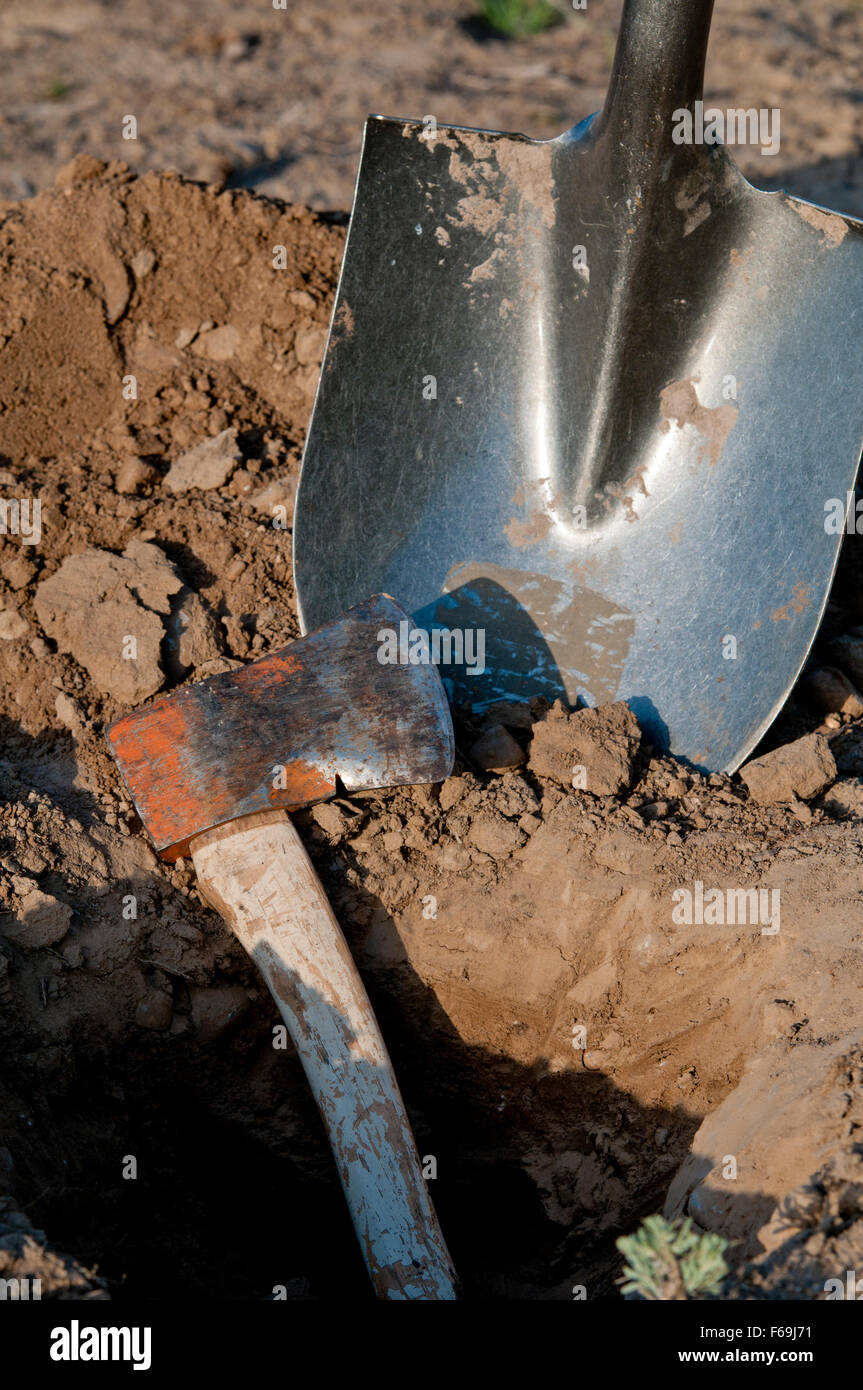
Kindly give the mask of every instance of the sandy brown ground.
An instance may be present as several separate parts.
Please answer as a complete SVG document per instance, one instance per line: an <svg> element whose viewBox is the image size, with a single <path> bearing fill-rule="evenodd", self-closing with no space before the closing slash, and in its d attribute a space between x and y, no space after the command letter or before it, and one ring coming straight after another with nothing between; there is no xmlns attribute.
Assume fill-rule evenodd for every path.
<svg viewBox="0 0 863 1390"><path fill-rule="evenodd" d="M276 12L267 0L256 4L214 0L7 0L0 11L0 58L4 74L0 136L0 196L20 197L50 184L59 165L81 152L126 159L136 170L174 168L192 179L223 179L321 209L349 207L364 120L372 112L524 133L535 138L553 137L602 105L621 7L618 0L591 0L581 13L560 0L564 25L519 43L490 39L474 21L474 0L443 0L428 6L405 0L302 0ZM782 144L776 157L740 150L742 170L757 183L786 183L790 191L862 216L863 196L853 165L861 155L863 12L858 0L787 0L755 7L747 0L718 0L707 73L707 99L721 106L781 108ZM137 140L122 139L123 117L137 116Z"/></svg>
<svg viewBox="0 0 863 1390"><path fill-rule="evenodd" d="M361 1298L368 1295L320 1126L295 1058L272 1048L273 1004L242 952L197 894L189 865L158 864L105 751L103 726L132 703L276 648L296 633L287 520L345 233L309 210L81 158L60 173L56 190L1 209L1 495L42 500L41 543L0 537L0 791L0 1031L0 1249L7 1269L52 1268L54 1293L102 1292L94 1268L114 1296L180 1296ZM650 753L617 706L596 716L605 781L575 791L564 770L583 760L583 725L543 706L495 715L529 759L501 776L483 770L472 746L483 725L460 723L457 773L441 787L349 798L301 814L299 823L367 980L415 1123L420 1151L439 1160L434 1196L469 1297L500 1299L614 1295L615 1237L665 1205L731 1237L736 1296L823 1295L825 1279L861 1265L859 1137L863 1114L863 1030L860 1025L863 732L848 667L861 658L861 546L850 537L814 664L841 673L801 687L770 737L774 745L816 733L815 779L761 806L738 778L703 775ZM674 921L674 890L695 886L780 890L782 928ZM106 613L110 602L141 643L131 691ZM273 269L272 245L288 247L287 269ZM188 451L212 440L204 471ZM53 1263L44 1237L77 1260ZM189 469L203 486L173 491ZM237 1198L253 1184L257 1216ZM121 389L130 373L140 385L134 402ZM138 1160L137 1180L122 1176L129 1155Z"/></svg>

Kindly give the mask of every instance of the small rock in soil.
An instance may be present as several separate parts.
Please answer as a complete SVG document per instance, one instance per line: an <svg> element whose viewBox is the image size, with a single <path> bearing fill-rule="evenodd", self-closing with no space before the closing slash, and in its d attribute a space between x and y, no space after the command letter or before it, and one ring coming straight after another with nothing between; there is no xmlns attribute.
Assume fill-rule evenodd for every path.
<svg viewBox="0 0 863 1390"><path fill-rule="evenodd" d="M59 722L71 730L76 730L80 728L82 723L81 711L76 702L64 692L60 691L55 698L55 709Z"/></svg>
<svg viewBox="0 0 863 1390"><path fill-rule="evenodd" d="M836 779L836 764L827 739L823 734L813 733L770 752L746 764L741 770L740 775L754 801L761 805L792 802L796 797L806 801L824 791Z"/></svg>
<svg viewBox="0 0 863 1390"><path fill-rule="evenodd" d="M526 761L526 752L502 724L495 724L478 738L470 749L469 756L472 763L483 770L493 772L502 772L518 766Z"/></svg>
<svg viewBox="0 0 863 1390"><path fill-rule="evenodd" d="M3 926L3 932L6 938L30 949L38 949L52 945L62 939L68 930L72 912L69 906L37 888L33 888L22 897L15 920Z"/></svg>
<svg viewBox="0 0 863 1390"><path fill-rule="evenodd" d="M56 572L38 586L35 597L36 613L45 632L57 642L58 650L71 654L87 671L98 689L125 703L135 704L157 692L163 682L160 654L164 629L161 615L170 613L170 597L182 588L182 579L158 547L135 539L119 557L109 551L91 550L68 557Z"/></svg>
<svg viewBox="0 0 863 1390"><path fill-rule="evenodd" d="M22 556L16 556L4 562L0 568L0 574L13 591L19 591L26 587L36 572L36 568L29 560Z"/></svg>
<svg viewBox="0 0 863 1390"><path fill-rule="evenodd" d="M205 490L219 488L225 484L241 460L241 454L237 441L237 428L231 427L223 430L213 438L204 441L183 455L172 464L165 479L166 486L175 494L183 493L194 488Z"/></svg>
<svg viewBox="0 0 863 1390"><path fill-rule="evenodd" d="M183 594L177 607L168 622L169 649L174 660L175 674L184 675L193 669L198 670L207 663L219 659L223 654L222 631L212 611L202 598L194 591L188 590Z"/></svg>
<svg viewBox="0 0 863 1390"><path fill-rule="evenodd" d="M198 331L197 325L181 329L175 337L174 344L178 349L183 350L191 344L196 338Z"/></svg>
<svg viewBox="0 0 863 1390"><path fill-rule="evenodd" d="M460 801L469 789L469 784L466 778L458 776L448 778L442 785L439 794L439 804L442 811L447 812Z"/></svg>
<svg viewBox="0 0 863 1390"><path fill-rule="evenodd" d="M155 268L156 262L156 254L149 248L144 248L132 257L130 264L135 277L139 280L143 279Z"/></svg>
<svg viewBox="0 0 863 1390"><path fill-rule="evenodd" d="M212 329L200 335L195 343L195 351L204 355L213 361L221 362L230 360L237 354L240 344L240 332L234 325L227 324Z"/></svg>
<svg viewBox="0 0 863 1390"><path fill-rule="evenodd" d="M543 721L535 725L530 751L530 771L537 776L551 779L568 788L578 783L579 769L584 768L584 789L597 796L617 795L626 790L632 779L633 763L641 738L638 722L625 702L570 712L557 701Z"/></svg>
<svg viewBox="0 0 863 1390"><path fill-rule="evenodd" d="M294 349L298 362L302 365L319 365L322 360L326 344L327 330L321 326L300 329L295 336Z"/></svg>
<svg viewBox="0 0 863 1390"><path fill-rule="evenodd" d="M250 500L252 506L257 512L267 514L275 520L282 521L282 517L275 514L274 509L278 507L285 507L285 523L289 519L293 509L296 486L296 480L280 479L275 479L253 494Z"/></svg>
<svg viewBox="0 0 863 1390"><path fill-rule="evenodd" d="M340 839L344 836L346 828L346 818L338 807L328 802L323 802L311 808L312 819L329 836L334 839Z"/></svg>
<svg viewBox="0 0 863 1390"><path fill-rule="evenodd" d="M138 493L145 487L153 484L158 480L159 474L157 469L140 458L133 456L123 461L118 468L115 479L115 488L118 493L126 495L134 495Z"/></svg>
<svg viewBox="0 0 863 1390"><path fill-rule="evenodd" d="M138 1026L153 1031L162 1031L170 1027L173 1015L173 1005L171 997L165 992L154 990L149 992L139 1003L136 1009L135 1020Z"/></svg>
<svg viewBox="0 0 863 1390"><path fill-rule="evenodd" d="M8 641L17 640L25 636L29 631L29 627L25 618L15 610L1 610L0 615L0 639Z"/></svg>

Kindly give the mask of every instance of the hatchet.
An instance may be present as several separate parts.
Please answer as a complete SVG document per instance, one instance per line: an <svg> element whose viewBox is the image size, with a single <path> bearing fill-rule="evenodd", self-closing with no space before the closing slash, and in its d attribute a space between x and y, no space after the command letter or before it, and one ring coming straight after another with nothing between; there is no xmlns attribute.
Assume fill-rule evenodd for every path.
<svg viewBox="0 0 863 1390"><path fill-rule="evenodd" d="M431 1203L397 1081L362 981L314 869L286 812L334 795L339 781L348 792L443 780L453 767L454 741L448 703L435 665L387 663L379 634L397 632L406 615L389 596L375 596L351 609L345 616L254 663L195 683L117 720L107 729L108 744L155 848L166 861L190 854L201 893L213 905L259 967L292 1037L326 1127L350 1213L377 1296L388 1300L450 1300L456 1297L453 1267Z"/></svg>

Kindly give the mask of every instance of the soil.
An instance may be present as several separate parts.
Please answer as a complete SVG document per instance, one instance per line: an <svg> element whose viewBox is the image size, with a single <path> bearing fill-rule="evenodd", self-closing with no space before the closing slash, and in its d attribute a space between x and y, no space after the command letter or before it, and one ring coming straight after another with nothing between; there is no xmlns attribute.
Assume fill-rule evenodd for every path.
<svg viewBox="0 0 863 1390"><path fill-rule="evenodd" d="M106 751L104 725L148 696L268 653L298 634L291 580L291 503L339 268L346 219L219 184L207 186L79 153L39 195L0 207L0 498L40 500L41 538L0 534L0 1277L40 1276L50 1297L292 1299L371 1298L317 1115L295 1056L273 1048L274 1006L252 965L196 890L190 864L157 861ZM590 712L502 707L479 720L460 710L456 773L441 786L339 798L295 817L369 987L423 1153L438 1160L433 1196L468 1297L489 1300L617 1297L615 1239L661 1208L731 1237L734 1297L824 1297L825 1281L858 1266L863 1238L859 1148L863 1109L861 826L863 819L863 719L855 702L863 661L863 541L848 536L824 626L806 674L764 744L750 779L703 775L651 750L621 705ZM795 57L788 76L789 140L816 160L833 148L793 115L824 64L843 112L842 36L860 37L861 10L793 6ZM530 133L549 134L577 61L600 70L607 21L596 19L575 57L546 35L530 51L543 118ZM25 57L38 53L59 13L33 4L4 11L3 41ZM463 75L447 100L469 124L504 124L497 89L473 97ZM724 5L729 65L759 19ZM335 5L290 18L310 44L331 31ZM60 7L70 30L98 43L96 5ZM319 207L349 201L336 158L323 168ZM284 54L284 14L259 20L268 65ZM758 917L734 924L727 891L762 889ZM512 73L465 29L456 41L513 85ZM429 85L458 66L433 46L423 60ZM222 48L191 50L218 65L227 102L234 70ZM49 112L14 115L35 150ZM130 19L127 71L134 74L143 38ZM117 660L117 634L137 638L137 661ZM296 68L298 100L316 79L309 61ZM759 59L779 83L778 51L763 43ZM94 100L86 140L107 146ZM334 130L355 131L355 89ZM219 6L206 6L205 33L219 28ZM146 156L166 163L166 131ZM190 131L202 87L189 87ZM567 82L543 83L552 60ZM573 785L569 770L585 765L587 785ZM84 139L72 119L67 154ZM169 55L169 80L189 69ZM835 169L830 204L843 205Z"/></svg>

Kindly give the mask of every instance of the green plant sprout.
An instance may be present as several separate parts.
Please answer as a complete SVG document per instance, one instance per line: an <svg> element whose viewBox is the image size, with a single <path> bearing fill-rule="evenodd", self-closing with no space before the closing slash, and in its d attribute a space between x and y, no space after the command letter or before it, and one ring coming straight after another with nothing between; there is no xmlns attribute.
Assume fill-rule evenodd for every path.
<svg viewBox="0 0 863 1390"><path fill-rule="evenodd" d="M41 99L45 101L59 101L71 91L71 84L64 79L58 77L48 83L41 94Z"/></svg>
<svg viewBox="0 0 863 1390"><path fill-rule="evenodd" d="M659 1214L648 1216L634 1234L620 1238L615 1242L626 1261L622 1277L618 1280L623 1296L632 1295L649 1301L675 1301L716 1297L729 1270L724 1257L728 1244L727 1239L714 1233L698 1233L689 1217L670 1222Z"/></svg>
<svg viewBox="0 0 863 1390"><path fill-rule="evenodd" d="M481 11L484 20L491 29L510 38L524 38L547 29L560 21L562 17L558 8L548 0L482 0Z"/></svg>

